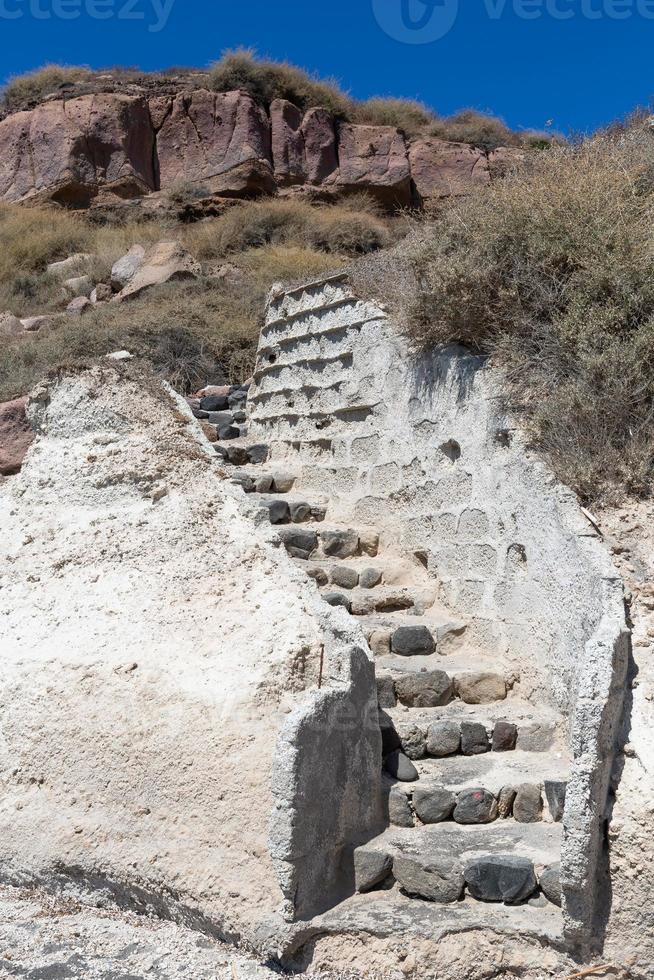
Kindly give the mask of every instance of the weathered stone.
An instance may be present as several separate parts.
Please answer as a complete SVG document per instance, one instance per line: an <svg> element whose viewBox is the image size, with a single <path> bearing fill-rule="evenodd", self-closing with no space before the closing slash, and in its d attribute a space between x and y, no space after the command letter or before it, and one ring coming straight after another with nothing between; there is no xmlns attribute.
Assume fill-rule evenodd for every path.
<svg viewBox="0 0 654 980"><path fill-rule="evenodd" d="M268 511L270 522L275 525L280 524L286 524L289 520L289 509L288 504L284 501L273 499L266 501L265 505Z"/></svg>
<svg viewBox="0 0 654 980"><path fill-rule="evenodd" d="M165 190L187 182L199 182L211 192L227 196L273 192L275 188L272 172L269 122L265 111L246 93L239 91L220 93L197 90L191 93L182 93L168 103L157 137L157 151L161 188Z"/></svg>
<svg viewBox="0 0 654 980"><path fill-rule="evenodd" d="M231 440L239 438L240 434L240 430L235 426L228 424L223 424L218 427L218 435L221 440Z"/></svg>
<svg viewBox="0 0 654 980"><path fill-rule="evenodd" d="M89 276L85 275L68 279L63 282L63 287L70 296L77 297L82 296L89 297L94 287L92 279Z"/></svg>
<svg viewBox="0 0 654 980"><path fill-rule="evenodd" d="M263 474L252 479L254 480L254 490L258 493L268 493L272 491L273 487L273 478L269 475Z"/></svg>
<svg viewBox="0 0 654 980"><path fill-rule="evenodd" d="M105 283L98 283L92 290L89 297L91 301L94 305L101 303L106 302L112 298L113 294L112 287Z"/></svg>
<svg viewBox="0 0 654 980"><path fill-rule="evenodd" d="M469 704L486 704L506 699L506 680L498 674L489 673L462 674L456 678L457 695L465 702Z"/></svg>
<svg viewBox="0 0 654 980"><path fill-rule="evenodd" d="M525 723L520 725L516 747L520 750L527 751L542 752L547 751L552 747L555 737L555 728L554 724Z"/></svg>
<svg viewBox="0 0 654 980"><path fill-rule="evenodd" d="M230 477L232 482L241 486L245 493L251 493L255 491L255 485L253 479L248 474L238 473Z"/></svg>
<svg viewBox="0 0 654 980"><path fill-rule="evenodd" d="M545 795L550 813L554 822L560 822L563 818L565 803L567 786L567 782L546 780L544 784Z"/></svg>
<svg viewBox="0 0 654 980"><path fill-rule="evenodd" d="M289 553L294 557L308 559L317 548L318 540L316 532L308 529L293 527L281 528L278 533L284 545Z"/></svg>
<svg viewBox="0 0 654 980"><path fill-rule="evenodd" d="M411 172L419 203L435 199L471 193L475 188L490 183L490 173L487 157L482 151L466 144L426 138L422 138L413 142L409 151L409 157Z"/></svg>
<svg viewBox="0 0 654 980"><path fill-rule="evenodd" d="M246 449L241 446L225 446L224 450L230 463L237 466L245 465L248 461L248 455Z"/></svg>
<svg viewBox="0 0 654 980"><path fill-rule="evenodd" d="M117 292L121 290L130 283L142 266L146 252L145 247L139 244L136 244L131 246L128 252L114 263L111 272L111 282L113 289Z"/></svg>
<svg viewBox="0 0 654 980"><path fill-rule="evenodd" d="M124 199L149 193L155 186L153 162L154 134L146 102L143 98L116 94L93 94L74 99L47 101L30 111L13 113L0 122L0 144L3 148L0 164L0 200L17 201L35 197L55 200L60 204L85 207L102 189Z"/></svg>
<svg viewBox="0 0 654 980"><path fill-rule="evenodd" d="M359 547L359 535L353 530L334 530L332 531L321 531L320 537L324 554L329 557L337 557L343 559L356 555Z"/></svg>
<svg viewBox="0 0 654 980"><path fill-rule="evenodd" d="M432 824L442 822L451 818L456 802L456 797L452 792L443 788L425 789L417 788L413 794L413 803L417 815L424 824Z"/></svg>
<svg viewBox="0 0 654 980"><path fill-rule="evenodd" d="M409 800L406 794L393 786L390 791L388 798L388 816L391 825L408 828L415 826L415 821Z"/></svg>
<svg viewBox="0 0 654 980"><path fill-rule="evenodd" d="M526 783L518 786L513 806L513 815L515 820L521 823L532 823L542 821L542 809L543 807L540 787L533 784Z"/></svg>
<svg viewBox="0 0 654 980"><path fill-rule="evenodd" d="M178 241L162 241L151 246L146 252L138 269L122 290L116 295L116 300L124 301L134 299L150 288L170 282L198 278L201 272L201 266Z"/></svg>
<svg viewBox="0 0 654 980"><path fill-rule="evenodd" d="M216 427L212 425L204 420L200 420L200 425L205 436L211 443L215 443L217 441L218 435Z"/></svg>
<svg viewBox="0 0 654 980"><path fill-rule="evenodd" d="M289 503L290 516L292 523L303 523L309 520L312 516L312 506L304 502L296 502L298 501Z"/></svg>
<svg viewBox="0 0 654 980"><path fill-rule="evenodd" d="M491 855L472 860L466 865L464 873L465 882L471 895L478 900L490 902L503 902L507 904L515 904L526 901L536 890L537 884L533 864L529 859L510 855L506 856Z"/></svg>
<svg viewBox="0 0 654 980"><path fill-rule="evenodd" d="M34 438L34 434L26 415L27 397L23 397L0 404L0 475L7 476L15 474L20 471L23 461Z"/></svg>
<svg viewBox="0 0 654 980"><path fill-rule="evenodd" d="M357 892L362 893L369 891L384 881L392 871L393 859L389 854L364 846L355 849L354 854L355 886Z"/></svg>
<svg viewBox="0 0 654 980"><path fill-rule="evenodd" d="M46 270L47 274L55 278L61 279L68 278L75 273L79 273L93 261L94 255L87 253L75 253L65 259L51 263L46 266Z"/></svg>
<svg viewBox="0 0 654 980"><path fill-rule="evenodd" d="M295 476L292 474L278 471L273 474L273 484L275 492L280 493L287 493L291 491L295 483Z"/></svg>
<svg viewBox="0 0 654 980"><path fill-rule="evenodd" d="M359 531L359 544L361 553L371 557L376 557L379 549L379 533L372 531Z"/></svg>
<svg viewBox="0 0 654 980"><path fill-rule="evenodd" d="M406 756L412 760L418 760L424 757L425 753L425 734L423 729L414 723L410 722L403 723L401 721L397 726L398 733L401 741L401 747Z"/></svg>
<svg viewBox="0 0 654 980"><path fill-rule="evenodd" d="M426 746L428 755L439 758L444 757L458 753L461 745L461 727L459 722L446 720L432 723L428 728Z"/></svg>
<svg viewBox="0 0 654 980"><path fill-rule="evenodd" d="M376 678L378 702L380 708L394 708L397 702L393 677L389 675L378 674Z"/></svg>
<svg viewBox="0 0 654 980"><path fill-rule="evenodd" d="M83 315L91 309L92 305L87 297L83 296L77 297L68 304L66 311L69 315L77 317Z"/></svg>
<svg viewBox="0 0 654 980"><path fill-rule="evenodd" d="M328 584L329 578L324 569L318 566L313 567L308 567L306 570L306 574L320 586L324 586Z"/></svg>
<svg viewBox="0 0 654 980"><path fill-rule="evenodd" d="M392 652L400 656L429 655L433 654L436 648L432 634L426 626L401 626L393 633L391 642Z"/></svg>
<svg viewBox="0 0 654 980"><path fill-rule="evenodd" d="M344 607L349 613L351 610L351 600L344 594L337 592L329 592L322 595L325 602L334 607Z"/></svg>
<svg viewBox="0 0 654 980"><path fill-rule="evenodd" d="M391 635L391 631L387 629L379 629L373 631L369 638L369 646L374 656L381 657L390 654Z"/></svg>
<svg viewBox="0 0 654 980"><path fill-rule="evenodd" d="M444 671L435 670L397 675L395 679L395 684L398 700L407 707L413 707L426 708L447 705L453 697L453 688L451 680Z"/></svg>
<svg viewBox="0 0 654 980"><path fill-rule="evenodd" d="M412 782L418 779L419 775L417 770L411 761L400 751L393 751L385 759L384 766L386 770L390 775L399 780L405 782Z"/></svg>
<svg viewBox="0 0 654 980"><path fill-rule="evenodd" d="M556 906L561 907L562 903L562 896L560 876L560 864L558 863L547 868L541 873L539 882L541 890L547 899Z"/></svg>
<svg viewBox="0 0 654 980"><path fill-rule="evenodd" d="M21 318L22 325L25 331L30 332L37 332L42 331L44 332L53 326L54 322L53 316L43 315L25 318Z"/></svg>
<svg viewBox="0 0 654 980"><path fill-rule="evenodd" d="M0 336L17 336L24 333L24 328L21 320L10 312L8 311L0 313Z"/></svg>
<svg viewBox="0 0 654 980"><path fill-rule="evenodd" d="M515 750L518 731L515 725L505 721L499 721L494 725L492 740L492 748L494 752L503 752Z"/></svg>
<svg viewBox="0 0 654 980"><path fill-rule="evenodd" d="M358 584L359 576L355 568L345 565L333 565L330 570L330 577L333 584L342 588L351 589L355 588Z"/></svg>
<svg viewBox="0 0 654 980"><path fill-rule="evenodd" d="M382 572L373 568L364 568L360 574L359 579L359 584L361 588L368 589L374 588L380 584L382 580Z"/></svg>
<svg viewBox="0 0 654 980"><path fill-rule="evenodd" d="M200 403L200 408L204 411L211 413L216 412L223 412L228 409L228 400L226 396L212 394L201 398Z"/></svg>
<svg viewBox="0 0 654 980"><path fill-rule="evenodd" d="M304 147L304 163L306 182L313 185L318 185L331 182L338 169L337 141L333 115L324 108L317 107L308 110L302 121L301 130Z"/></svg>
<svg viewBox="0 0 654 980"><path fill-rule="evenodd" d="M482 788L472 788L461 792L458 796L453 816L456 822L462 824L484 824L492 822L497 819L498 813L497 799L491 793Z"/></svg>
<svg viewBox="0 0 654 980"><path fill-rule="evenodd" d="M483 754L490 751L490 745L486 729L483 724L474 722L464 721L461 724L461 753L468 756Z"/></svg>
<svg viewBox="0 0 654 980"><path fill-rule="evenodd" d="M267 461L269 453L269 447L265 444L256 444L247 447L247 456L250 463L255 464L261 464Z"/></svg>
<svg viewBox="0 0 654 980"><path fill-rule="evenodd" d="M501 819L506 819L512 816L513 806L517 791L515 787L511 786L506 786L502 788L498 797L498 814Z"/></svg>
<svg viewBox="0 0 654 980"><path fill-rule="evenodd" d="M270 107L272 158L275 178L279 186L286 186L305 182L306 176L303 135L301 130L303 114L295 105L285 99L276 99L271 102Z"/></svg>
<svg viewBox="0 0 654 980"><path fill-rule="evenodd" d="M364 189L377 197L386 205L392 207L408 206L411 202L411 178L404 137L398 129L388 126L355 125L346 123L339 126L339 161L340 167L337 180L337 188L345 193Z"/></svg>
<svg viewBox="0 0 654 980"><path fill-rule="evenodd" d="M393 874L403 890L410 895L442 904L448 904L458 901L463 893L464 885L463 870L459 862L446 858L424 858L419 856L397 855L393 862Z"/></svg>

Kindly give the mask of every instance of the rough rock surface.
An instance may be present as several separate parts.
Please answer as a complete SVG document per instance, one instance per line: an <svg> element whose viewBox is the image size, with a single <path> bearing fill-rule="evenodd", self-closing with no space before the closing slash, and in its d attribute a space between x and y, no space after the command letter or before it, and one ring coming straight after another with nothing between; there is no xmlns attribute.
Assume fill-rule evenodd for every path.
<svg viewBox="0 0 654 980"><path fill-rule="evenodd" d="M417 194L420 201L456 196L468 193L476 186L482 186L490 182L490 171L487 157L484 152L469 145L432 139L419 139L409 149L409 158L411 173Z"/></svg>
<svg viewBox="0 0 654 980"><path fill-rule="evenodd" d="M36 392L28 409L38 435L22 471L0 487L0 584L2 588L0 706L2 713L0 855L5 880L40 881L54 889L114 899L266 947L302 890L329 899L349 884L348 870L335 857L376 834L381 817L379 730L364 716L377 710L372 668L356 644L359 632L337 623L239 490L220 478L214 453L183 403L156 386L147 391L126 366L108 366L56 379ZM338 720L341 711L363 718L360 734ZM300 786L316 805L298 809ZM320 775L322 796L309 783L312 771ZM365 836L369 815L375 830ZM323 685L316 689L323 660Z"/></svg>
<svg viewBox="0 0 654 980"><path fill-rule="evenodd" d="M28 450L34 438L34 434L26 416L27 398L21 398L0 404L0 476L6 476L18 473L22 465Z"/></svg>
<svg viewBox="0 0 654 980"><path fill-rule="evenodd" d="M116 296L116 300L127 300L135 298L148 289L169 282L197 278L201 270L200 265L180 243L173 242L160 242L150 247L139 260L139 254L132 249L134 263L139 265L128 279L125 286ZM120 261L122 270L126 275L129 256L125 255ZM114 270L111 277L114 278Z"/></svg>

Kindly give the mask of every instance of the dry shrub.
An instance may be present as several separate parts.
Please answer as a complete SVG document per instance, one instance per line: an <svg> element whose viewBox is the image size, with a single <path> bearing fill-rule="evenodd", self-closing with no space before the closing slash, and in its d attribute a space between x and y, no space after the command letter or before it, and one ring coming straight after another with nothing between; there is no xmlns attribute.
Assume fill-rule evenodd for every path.
<svg viewBox="0 0 654 980"><path fill-rule="evenodd" d="M327 252L366 253L382 247L390 240L387 226L371 207L354 210L348 206L331 206L317 207L301 201L273 199L247 202L234 206L214 221L189 229L188 237L189 247L202 259L216 258L269 244L296 244L315 247Z"/></svg>
<svg viewBox="0 0 654 980"><path fill-rule="evenodd" d="M442 139L471 144L487 151L491 151L501 146L516 145L520 143L519 137L500 119L473 109L466 109L452 116L437 121L430 128L430 135Z"/></svg>
<svg viewBox="0 0 654 980"><path fill-rule="evenodd" d="M7 111L11 112L35 105L43 101L45 97L52 93L65 94L67 88L92 77L92 72L87 68L49 64L33 72L18 76L12 77L2 92L1 98L3 106Z"/></svg>
<svg viewBox="0 0 654 980"><path fill-rule="evenodd" d="M357 123L381 126L395 126L410 136L417 135L436 122L436 117L433 111L419 101L400 98L389 98L375 97L361 103L357 103L354 112L353 120Z"/></svg>
<svg viewBox="0 0 654 980"><path fill-rule="evenodd" d="M529 167L467 200L454 200L415 248L413 258L421 290L413 309L409 334L417 344L429 346L459 341L491 357L506 369L513 403L532 424L535 439L547 453L559 476L588 501L617 498L624 490L641 494L650 491L654 459L654 238L654 136L642 130L620 139L602 136L573 147L556 147L534 158Z"/></svg>
<svg viewBox="0 0 654 980"><path fill-rule="evenodd" d="M210 85L216 91L224 92L239 89L246 91L259 103L267 107L276 98L286 99L302 109L320 106L328 109L340 118L349 118L352 110L352 101L341 89L336 81L316 79L305 71L286 62L258 59L253 51L248 49L240 49L233 51L228 51L212 67L210 74Z"/></svg>

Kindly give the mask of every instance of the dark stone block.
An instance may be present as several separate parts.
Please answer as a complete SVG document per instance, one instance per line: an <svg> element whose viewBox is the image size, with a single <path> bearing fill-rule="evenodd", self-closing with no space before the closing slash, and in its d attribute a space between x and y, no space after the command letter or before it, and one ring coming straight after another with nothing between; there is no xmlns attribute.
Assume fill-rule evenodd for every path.
<svg viewBox="0 0 654 980"><path fill-rule="evenodd" d="M479 858L467 863L464 873L465 882L472 896L479 900L489 902L503 902L507 904L515 904L527 901L536 889L537 885L533 864L528 858L498 855Z"/></svg>
<svg viewBox="0 0 654 980"><path fill-rule="evenodd" d="M344 594L336 592L330 592L328 593L323 593L322 597L326 603L333 607L344 607L349 613L351 610L351 600Z"/></svg>
<svg viewBox="0 0 654 980"><path fill-rule="evenodd" d="M424 626L402 626L393 632L391 644L392 652L401 656L424 655L430 655L435 652L436 646L431 632Z"/></svg>
<svg viewBox="0 0 654 980"><path fill-rule="evenodd" d="M414 807L417 815L423 823L428 824L440 823L451 818L456 802L456 796L451 792L442 788L432 789L415 789L413 796Z"/></svg>
<svg viewBox="0 0 654 980"><path fill-rule="evenodd" d="M247 447L247 457L251 463L256 464L264 463L268 460L269 446L262 444L258 444Z"/></svg>
<svg viewBox="0 0 654 980"><path fill-rule="evenodd" d="M486 729L483 724L474 722L463 721L461 724L461 753L468 756L483 754L490 751L490 745Z"/></svg>
<svg viewBox="0 0 654 980"><path fill-rule="evenodd" d="M391 753L384 759L384 767L387 773L402 782L412 782L418 779L419 775L417 770L411 761L399 750Z"/></svg>
<svg viewBox="0 0 654 980"><path fill-rule="evenodd" d="M317 547L318 540L315 532L308 529L303 529L293 527L280 529L278 533L284 545L289 553L298 558L308 559L312 553Z"/></svg>
<svg viewBox="0 0 654 980"><path fill-rule="evenodd" d="M359 547L359 536L354 530L337 530L335 531L323 531L320 535L324 554L329 557L337 557L343 559L356 555Z"/></svg>
<svg viewBox="0 0 654 980"><path fill-rule="evenodd" d="M223 425L218 427L218 438L222 440L231 440L239 438L241 434L239 429L230 425Z"/></svg>
<svg viewBox="0 0 654 980"><path fill-rule="evenodd" d="M497 801L491 793L482 788L472 788L461 792L458 796L453 816L456 823L467 825L491 823L498 817L498 808Z"/></svg>
<svg viewBox="0 0 654 980"><path fill-rule="evenodd" d="M461 726L459 722L446 720L432 723L427 732L427 751L428 755L439 758L450 756L458 753L461 745Z"/></svg>
<svg viewBox="0 0 654 980"><path fill-rule="evenodd" d="M517 741L518 731L516 726L506 721L498 721L494 727L492 741L492 749L496 752L502 752L515 750Z"/></svg>
<svg viewBox="0 0 654 980"><path fill-rule="evenodd" d="M229 406L228 396L217 396L213 395L202 398L200 402L200 409L207 412L213 412L227 410Z"/></svg>
<svg viewBox="0 0 654 980"><path fill-rule="evenodd" d="M284 501L273 499L265 502L268 511L270 522L275 525L288 523L290 517L288 504Z"/></svg>
<svg viewBox="0 0 654 980"><path fill-rule="evenodd" d="M453 697L453 685L449 676L443 671L436 670L397 675L395 679L395 688L398 699L404 706L425 708L447 705Z"/></svg>
<svg viewBox="0 0 654 980"><path fill-rule="evenodd" d="M567 786L567 782L561 781L551 781L545 780L544 785L545 794L552 819L556 822L560 822L563 818L565 803Z"/></svg>
<svg viewBox="0 0 654 980"><path fill-rule="evenodd" d="M562 905L562 897L560 875L560 865L558 863L549 867L542 872L540 878L540 886L543 893L549 901L559 907Z"/></svg>
<svg viewBox="0 0 654 980"><path fill-rule="evenodd" d="M462 896L464 885L463 871L459 862L446 858L423 858L419 856L397 855L393 863L393 874L403 890L409 895L442 904L448 904L458 901Z"/></svg>
<svg viewBox="0 0 654 980"><path fill-rule="evenodd" d="M521 784L517 789L516 797L513 806L513 815L515 820L521 823L529 823L540 822L542 819L542 811L543 807L540 787L533 784Z"/></svg>
<svg viewBox="0 0 654 980"><path fill-rule="evenodd" d="M383 882L392 871L393 861L392 857L385 852L373 850L364 846L356 848L354 852L355 887L357 892L362 893L367 892Z"/></svg>
<svg viewBox="0 0 654 980"><path fill-rule="evenodd" d="M312 509L309 504L302 502L289 503L291 521L294 523L302 523L308 521L312 515Z"/></svg>

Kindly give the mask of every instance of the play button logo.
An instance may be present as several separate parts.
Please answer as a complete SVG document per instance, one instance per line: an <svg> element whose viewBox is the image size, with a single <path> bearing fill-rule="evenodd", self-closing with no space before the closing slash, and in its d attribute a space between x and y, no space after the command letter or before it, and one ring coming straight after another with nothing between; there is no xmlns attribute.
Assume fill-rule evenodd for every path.
<svg viewBox="0 0 654 980"><path fill-rule="evenodd" d="M373 12L378 23L385 33L399 42L409 44L429 44L443 38L453 27L458 15L459 0L372 0Z"/></svg>

